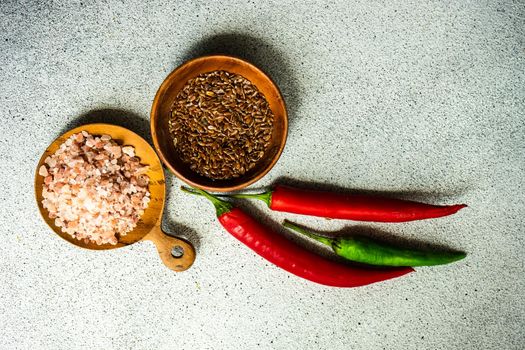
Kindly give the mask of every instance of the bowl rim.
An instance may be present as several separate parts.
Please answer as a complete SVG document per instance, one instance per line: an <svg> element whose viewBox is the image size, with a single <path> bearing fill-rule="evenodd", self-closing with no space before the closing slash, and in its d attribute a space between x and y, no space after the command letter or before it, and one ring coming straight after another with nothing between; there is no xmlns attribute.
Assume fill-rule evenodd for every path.
<svg viewBox="0 0 525 350"><path fill-rule="evenodd" d="M90 123L84 124L71 128L57 136L49 143L36 164L33 183L34 191L34 196L38 210L42 219L53 232L63 240L78 248L96 251L107 250L111 250L125 247L142 241L154 228L162 223L162 218L166 203L166 175L162 167L162 163L155 150L146 139L139 135L134 131L124 126L103 122L98 123ZM141 142L151 150L152 164L147 165L151 168L147 172L155 172L151 167L155 167L156 163L158 162L160 169L158 173L161 177L162 185L162 193L160 197L162 200L160 208L156 208L150 205L146 208L145 213L148 209L152 211L157 210L156 223L148 226L147 232L143 233L141 238L129 243L119 241L116 245L104 244L98 245L94 243L85 243L62 232L54 225L50 221L49 214L42 204L40 192L42 186L39 186L39 169L44 164L47 157L55 153L50 151L53 146L59 146L72 135L84 131L96 135L100 134L94 133L92 128L102 127L106 129L105 132L115 140L119 141L119 138L114 138L115 135L114 130L119 128L124 133L128 134L133 138ZM147 187L151 192L151 182ZM138 224L133 230L127 233L135 231L138 227ZM137 143L131 145L137 149ZM141 163L145 160L142 156ZM144 219L144 213L140 218ZM108 128L113 130L108 132Z"/></svg>
<svg viewBox="0 0 525 350"><path fill-rule="evenodd" d="M228 192L240 190L258 181L268 173L275 166L283 151L287 140L288 132L288 115L286 103L278 86L271 77L258 67L242 58L230 55L216 54L201 56L186 61L173 70L163 81L159 87L155 95L150 112L150 129L154 147L163 164L169 168L171 172L183 181L192 186L202 189L215 192ZM159 117L156 112L159 102L161 91L164 91L169 82L176 76L181 69L188 65L196 62L205 61L210 59L227 60L235 61L240 64L246 65L266 79L270 82L272 87L276 90L277 94L283 105L283 136L278 150L272 158L271 162L251 179L234 186L220 186L222 187L202 185L187 178L175 169L165 156L159 144L155 124Z"/></svg>

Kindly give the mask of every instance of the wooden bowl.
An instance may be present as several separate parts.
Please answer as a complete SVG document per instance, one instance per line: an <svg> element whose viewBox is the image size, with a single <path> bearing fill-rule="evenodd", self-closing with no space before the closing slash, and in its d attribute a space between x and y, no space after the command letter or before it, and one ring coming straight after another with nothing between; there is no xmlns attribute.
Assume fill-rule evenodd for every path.
<svg viewBox="0 0 525 350"><path fill-rule="evenodd" d="M286 142L288 127L288 118L285 103L277 86L265 73L250 63L235 57L219 55L213 55L196 58L185 63L174 70L162 83L154 99L151 112L151 132L154 145L163 163L177 176L185 182L195 187L216 192L227 192L241 189L259 180L274 166L281 154ZM270 143L263 157L256 163L254 167L240 177L226 180L213 180L203 176L191 170L189 165L182 162L179 157L173 144L168 125L172 107L178 93L189 80L201 74L219 70L223 70L241 75L252 82L264 95L274 115L274 127Z"/></svg>
<svg viewBox="0 0 525 350"><path fill-rule="evenodd" d="M161 229L161 222L165 198L165 180L162 166L153 148L143 139L138 135L127 129L116 125L98 123L84 125L70 130L55 140L46 150L40 159L35 172L35 192L38 208L44 220L57 235L69 242L79 247L94 250L106 250L124 247L137 242L147 240L154 242L164 264L169 268L175 271L184 271L192 265L195 259L195 251L192 244L181 238L168 235ZM44 177L38 174L38 170L44 163L46 158L56 152L60 146L72 135L84 131L96 135L108 134L120 144L133 146L137 155L140 159L141 163L150 166L146 174L150 179L149 189L151 196L151 201L134 229L124 236L120 237L116 245L106 244L99 245L94 242L87 242L79 240L64 232L55 224L55 220L50 218L47 210L42 205L42 191L44 183ZM178 257L171 254L174 248L179 253Z"/></svg>

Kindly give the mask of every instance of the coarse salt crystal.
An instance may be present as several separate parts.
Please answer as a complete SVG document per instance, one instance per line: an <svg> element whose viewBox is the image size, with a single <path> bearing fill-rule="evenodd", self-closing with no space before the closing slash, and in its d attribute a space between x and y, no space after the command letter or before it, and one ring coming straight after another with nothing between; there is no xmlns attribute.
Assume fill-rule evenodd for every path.
<svg viewBox="0 0 525 350"><path fill-rule="evenodd" d="M122 147L122 152L130 157L134 157L135 155L134 148L130 146L126 146Z"/></svg>
<svg viewBox="0 0 525 350"><path fill-rule="evenodd" d="M45 177L49 175L48 171L45 165L42 165L39 169L39 170L38 174Z"/></svg>
<svg viewBox="0 0 525 350"><path fill-rule="evenodd" d="M148 205L150 194L148 190L149 178L141 174L146 166L140 164L132 146L121 147L108 135L95 137L83 131L73 135L64 142L55 153L44 160L47 165L39 167L39 174L44 177L43 198L42 205L48 210L50 218L54 218L55 225L75 238L88 240L101 244L117 244L117 235L122 236L133 229ZM125 147L125 156L121 157ZM129 182L134 178L133 185Z"/></svg>

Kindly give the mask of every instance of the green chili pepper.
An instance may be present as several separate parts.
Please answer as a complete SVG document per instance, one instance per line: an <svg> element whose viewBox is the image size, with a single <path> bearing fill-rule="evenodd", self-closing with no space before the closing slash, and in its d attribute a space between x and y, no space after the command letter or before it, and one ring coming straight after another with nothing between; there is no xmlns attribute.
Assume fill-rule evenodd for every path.
<svg viewBox="0 0 525 350"><path fill-rule="evenodd" d="M460 260L464 258L466 254L462 252L429 252L414 250L400 248L377 242L363 237L347 238L331 238L315 234L304 229L286 220L283 225L320 242L331 247L335 253L342 257L352 261L373 265L390 266L428 266L446 264Z"/></svg>

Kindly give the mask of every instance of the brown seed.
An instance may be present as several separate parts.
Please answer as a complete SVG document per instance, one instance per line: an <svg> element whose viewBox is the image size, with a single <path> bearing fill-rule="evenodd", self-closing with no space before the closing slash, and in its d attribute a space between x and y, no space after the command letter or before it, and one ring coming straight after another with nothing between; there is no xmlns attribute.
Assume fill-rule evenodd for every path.
<svg viewBox="0 0 525 350"><path fill-rule="evenodd" d="M188 81L176 98L172 108L169 129L173 137L173 143L181 160L189 164L191 169L205 176L215 179L226 179L240 176L254 167L256 162L263 156L272 134L274 117L263 94L249 81L242 76L224 71L206 73Z"/></svg>

